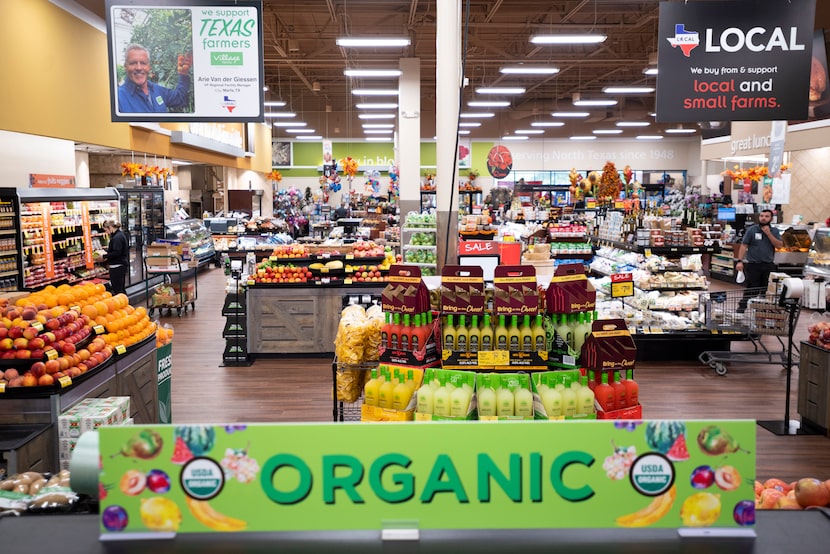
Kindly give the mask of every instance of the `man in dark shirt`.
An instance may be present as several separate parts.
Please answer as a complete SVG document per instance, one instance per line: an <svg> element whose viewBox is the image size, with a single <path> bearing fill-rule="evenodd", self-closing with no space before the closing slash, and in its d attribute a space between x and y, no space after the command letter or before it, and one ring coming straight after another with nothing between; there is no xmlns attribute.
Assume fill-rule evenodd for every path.
<svg viewBox="0 0 830 554"><path fill-rule="evenodd" d="M124 64L127 77L123 84L118 88L118 111L122 113L167 113L169 108L178 108L186 106L189 101L189 92L191 81L189 72L192 56L182 57L182 63L178 65L178 82L176 88L172 90L149 80L150 68L149 51L141 45L132 44L127 47Z"/></svg>
<svg viewBox="0 0 830 554"><path fill-rule="evenodd" d="M747 289L757 289L767 287L770 273L777 269L774 259L775 249L783 246L780 233L776 228L771 227L772 210L762 210L758 217L758 223L748 228L745 233L742 242L738 245L735 255L735 268L736 272L744 271ZM739 304L739 312L743 312L747 306L747 302L753 291L747 290Z"/></svg>
<svg viewBox="0 0 830 554"><path fill-rule="evenodd" d="M129 248L128 239L125 233L120 229L121 224L113 220L107 220L102 225L105 231L110 236L107 252L104 256L109 267L110 281L113 295L125 292L125 281L127 272L129 269Z"/></svg>

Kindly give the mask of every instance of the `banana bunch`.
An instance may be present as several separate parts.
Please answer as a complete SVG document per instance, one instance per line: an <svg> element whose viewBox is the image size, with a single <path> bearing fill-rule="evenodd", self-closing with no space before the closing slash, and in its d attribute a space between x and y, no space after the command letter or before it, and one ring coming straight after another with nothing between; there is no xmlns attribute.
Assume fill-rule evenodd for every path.
<svg viewBox="0 0 830 554"><path fill-rule="evenodd" d="M669 491L654 498L650 504L638 511L619 517L616 521L618 525L625 527L646 527L655 523L665 516L670 510L676 498L676 487L672 486Z"/></svg>
<svg viewBox="0 0 830 554"><path fill-rule="evenodd" d="M227 516L216 511L208 502L192 499L188 497L186 500L188 507L195 518L201 523L207 527L217 531L232 532L244 530L247 522Z"/></svg>

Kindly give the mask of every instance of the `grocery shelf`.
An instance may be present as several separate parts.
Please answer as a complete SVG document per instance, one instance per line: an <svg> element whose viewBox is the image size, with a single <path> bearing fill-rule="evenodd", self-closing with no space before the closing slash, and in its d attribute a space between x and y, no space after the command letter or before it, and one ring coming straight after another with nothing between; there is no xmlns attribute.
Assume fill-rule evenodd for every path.
<svg viewBox="0 0 830 554"><path fill-rule="evenodd" d="M0 277L16 276L19 272L16 270L10 270L12 271L8 271L0 272Z"/></svg>
<svg viewBox="0 0 830 554"><path fill-rule="evenodd" d="M0 251L0 256L12 255L16 255L18 251L14 250L10 250L8 251Z"/></svg>
<svg viewBox="0 0 830 554"><path fill-rule="evenodd" d="M404 227L401 231L408 232L433 232L437 233L437 227Z"/></svg>
<svg viewBox="0 0 830 554"><path fill-rule="evenodd" d="M17 216L16 212L4 212L0 213L0 218L13 218Z"/></svg>
<svg viewBox="0 0 830 554"><path fill-rule="evenodd" d="M437 267L437 263L424 263L412 262L402 261L401 264L406 265L410 265L424 267Z"/></svg>
<svg viewBox="0 0 830 554"><path fill-rule="evenodd" d="M17 231L14 229L4 229L0 230L0 235L16 234Z"/></svg>
<svg viewBox="0 0 830 554"><path fill-rule="evenodd" d="M414 245L408 244L410 245L404 245L403 248L406 249L411 249L432 250L436 250L438 246L434 245Z"/></svg>

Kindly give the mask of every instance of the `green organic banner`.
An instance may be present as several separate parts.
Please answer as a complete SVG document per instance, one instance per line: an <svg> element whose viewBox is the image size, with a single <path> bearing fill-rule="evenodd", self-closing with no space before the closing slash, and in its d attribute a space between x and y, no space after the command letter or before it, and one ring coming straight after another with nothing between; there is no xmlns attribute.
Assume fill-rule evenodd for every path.
<svg viewBox="0 0 830 554"><path fill-rule="evenodd" d="M754 525L755 427L754 421L619 421L459 423L306 424L122 427L100 429L101 475L101 531L105 534L125 533L356 530L388 528L394 520L415 522L420 529L705 527L710 528L744 528Z"/></svg>
<svg viewBox="0 0 830 554"><path fill-rule="evenodd" d="M159 423L172 423L172 393L171 389L172 367L172 343L169 343L157 349L157 370Z"/></svg>

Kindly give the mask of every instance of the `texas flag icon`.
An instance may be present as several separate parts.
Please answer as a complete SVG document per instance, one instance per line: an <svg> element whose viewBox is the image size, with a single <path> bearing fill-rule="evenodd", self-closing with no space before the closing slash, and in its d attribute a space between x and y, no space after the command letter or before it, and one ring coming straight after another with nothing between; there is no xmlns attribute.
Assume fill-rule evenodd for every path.
<svg viewBox="0 0 830 554"><path fill-rule="evenodd" d="M690 57L691 51L697 47L700 41L698 32L694 31L685 30L685 24L675 24L675 36L667 39L673 48L679 47L682 51L685 57Z"/></svg>

